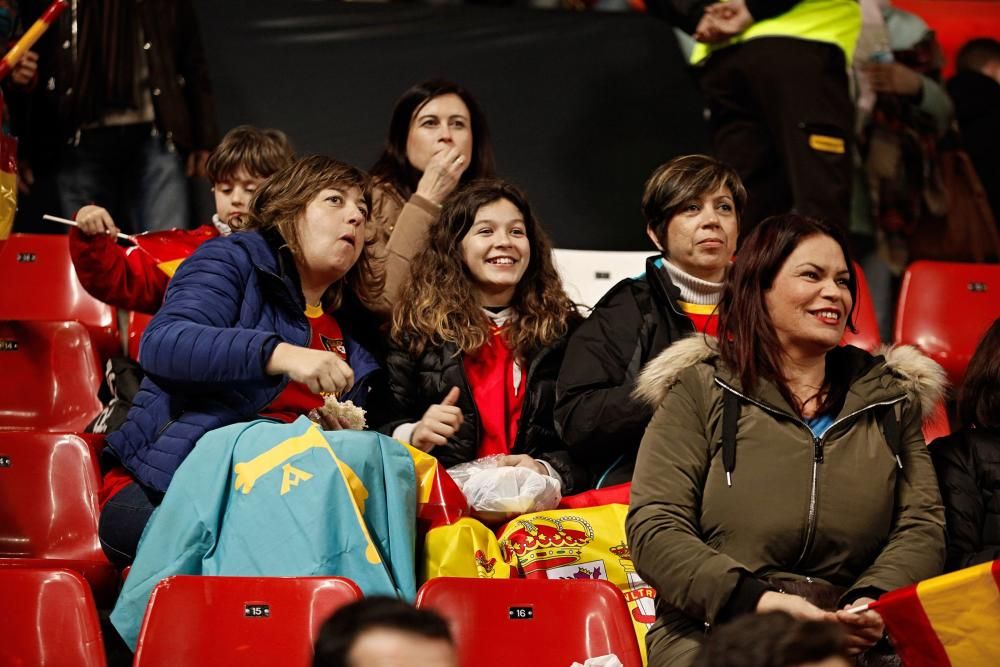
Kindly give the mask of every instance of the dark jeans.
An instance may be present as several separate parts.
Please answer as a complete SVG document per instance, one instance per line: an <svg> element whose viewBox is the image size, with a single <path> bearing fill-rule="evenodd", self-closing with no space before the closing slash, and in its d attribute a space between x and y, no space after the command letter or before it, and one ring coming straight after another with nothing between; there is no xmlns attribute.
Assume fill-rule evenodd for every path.
<svg viewBox="0 0 1000 667"><path fill-rule="evenodd" d="M81 129L78 145L67 145L61 152L57 178L60 201L65 216L70 217L83 205L96 204L109 210L117 225L126 233L166 230L174 227L185 228L189 226L189 204L187 186L180 154L148 123Z"/></svg>
<svg viewBox="0 0 1000 667"><path fill-rule="evenodd" d="M154 509L162 500L162 494L146 489L137 483L133 482L119 491L108 501L100 515L98 530L99 538L103 549L109 560L116 566L121 569L132 564L136 554L138 543Z"/></svg>

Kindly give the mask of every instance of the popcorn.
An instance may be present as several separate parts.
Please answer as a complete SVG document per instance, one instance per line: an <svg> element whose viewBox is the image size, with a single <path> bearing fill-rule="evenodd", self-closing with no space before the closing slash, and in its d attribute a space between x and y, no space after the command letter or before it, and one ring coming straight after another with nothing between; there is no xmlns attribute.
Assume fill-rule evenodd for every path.
<svg viewBox="0 0 1000 667"><path fill-rule="evenodd" d="M324 396L324 406L317 411L315 411L325 416L331 421L335 421L339 420L347 428L353 430L362 430L366 428L366 411L349 400L342 403L338 401L334 395L329 394ZM312 412L310 416L312 419Z"/></svg>

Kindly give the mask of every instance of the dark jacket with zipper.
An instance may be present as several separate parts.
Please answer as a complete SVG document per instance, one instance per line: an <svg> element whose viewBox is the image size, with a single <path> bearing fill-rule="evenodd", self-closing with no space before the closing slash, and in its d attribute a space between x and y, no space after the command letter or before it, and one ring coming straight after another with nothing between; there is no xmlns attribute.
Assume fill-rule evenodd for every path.
<svg viewBox="0 0 1000 667"><path fill-rule="evenodd" d="M394 421L385 425L381 430L390 434L400 424L418 422L427 408L443 399L453 386L459 387L461 393L457 405L462 411L464 422L446 444L434 448L431 452L446 468L476 459L481 437L481 424L460 351L452 343L426 350L418 359L413 359L405 350L397 348L390 349L387 362L389 388L395 403L393 413ZM565 444L557 434L553 422L556 378L565 348L565 338L535 353L525 368L525 393L516 438L510 454L524 454L547 461L562 479L564 496L589 487L586 471L572 460Z"/></svg>
<svg viewBox="0 0 1000 667"><path fill-rule="evenodd" d="M144 49L149 71L149 90L154 105L156 127L167 142L185 153L195 150L212 150L218 142L218 130L215 118L215 106L195 9L191 0L146 0L136 3L136 13L143 32ZM85 120L80 117L77 84L79 68L79 5L83 0L70 0L70 6L41 39L36 50L40 55L38 81L31 104L31 126L22 138L30 158L37 161L54 154L60 144L72 143ZM24 13L32 21L51 3L46 0L31 4Z"/></svg>
<svg viewBox="0 0 1000 667"><path fill-rule="evenodd" d="M122 428L107 436L107 453L122 463L144 487L162 492L166 490L174 473L201 436L214 428L253 419L283 391L289 380L286 375L269 375L265 369L276 346L282 342L308 348L311 334L300 284L291 253L277 234L250 231L207 241L183 262L170 282L164 303L142 336L139 360L146 374ZM343 398L369 410L368 421L376 425L388 418L379 407L387 398L373 319L349 293L335 315L344 335L348 362L355 374L355 385Z"/></svg>
<svg viewBox="0 0 1000 667"><path fill-rule="evenodd" d="M937 473L945 508L948 543L946 570L952 571L1000 558L1000 430L980 429L966 429L935 440L929 447Z"/></svg>
<svg viewBox="0 0 1000 667"><path fill-rule="evenodd" d="M944 514L933 468L921 431L921 418L944 392L944 372L912 347L890 348L880 357L849 346L835 348L827 354L827 364L840 364L851 380L846 397L830 428L818 439L769 381L747 389L719 359L713 338L695 336L672 346L644 369L637 395L659 406L644 436L637 463L626 529L638 573L658 591L656 620L647 637L651 667L690 665L703 640L706 625L751 610L774 581L810 579L846 588L840 604L907 585L941 574L944 562ZM721 450L724 397L729 393L739 398L734 466L725 464ZM899 461L882 431L886 411L892 411L900 428Z"/></svg>
<svg viewBox="0 0 1000 667"><path fill-rule="evenodd" d="M555 420L557 429L575 457L587 466L594 481L606 486L626 482L631 479L640 440L655 407L633 400L631 395L642 367L671 344L694 332L694 326L678 305L681 294L662 267L663 257L657 255L647 258L645 275L621 281L604 296L570 338L556 388Z"/></svg>

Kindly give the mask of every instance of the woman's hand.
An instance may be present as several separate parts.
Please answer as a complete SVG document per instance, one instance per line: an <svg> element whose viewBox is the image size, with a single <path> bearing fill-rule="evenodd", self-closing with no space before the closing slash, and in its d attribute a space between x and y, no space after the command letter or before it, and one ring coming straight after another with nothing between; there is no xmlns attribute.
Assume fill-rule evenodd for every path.
<svg viewBox="0 0 1000 667"><path fill-rule="evenodd" d="M549 476L548 469L540 462L528 455L524 454L518 454L514 455L506 455L500 462L500 466L519 467L525 467L531 469L540 474L545 476Z"/></svg>
<svg viewBox="0 0 1000 667"><path fill-rule="evenodd" d="M110 235L117 235L119 231L108 211L101 207L94 205L88 205L83 207L77 212L76 219L78 227L82 233L88 236L94 236L99 234Z"/></svg>
<svg viewBox="0 0 1000 667"><path fill-rule="evenodd" d="M845 609L874 602L872 598L860 598L836 613L836 618L841 624L846 634L846 647L850 655L856 655L868 649L881 639L885 631L884 621L878 612L871 610L858 613L848 613Z"/></svg>
<svg viewBox="0 0 1000 667"><path fill-rule="evenodd" d="M460 395L459 387L452 387L440 404L435 404L429 407L413 431L410 440L410 444L424 452L428 452L436 446L443 445L458 429L464 421L461 410L456 404Z"/></svg>
<svg viewBox="0 0 1000 667"><path fill-rule="evenodd" d="M417 186L416 193L431 202L440 205L449 194L454 191L460 181L462 175L469 165L464 157L455 146L450 146L439 151L432 156Z"/></svg>
<svg viewBox="0 0 1000 667"><path fill-rule="evenodd" d="M265 369L268 374L273 375L287 374L291 380L305 384L314 393L331 393L338 397L350 389L354 382L354 374L350 366L335 353L321 350L314 350L280 342L275 348Z"/></svg>
<svg viewBox="0 0 1000 667"><path fill-rule="evenodd" d="M799 620L836 622L838 618L836 614L824 611L801 597L773 591L767 591L761 596L756 608L756 613L763 613L779 611L784 612Z"/></svg>

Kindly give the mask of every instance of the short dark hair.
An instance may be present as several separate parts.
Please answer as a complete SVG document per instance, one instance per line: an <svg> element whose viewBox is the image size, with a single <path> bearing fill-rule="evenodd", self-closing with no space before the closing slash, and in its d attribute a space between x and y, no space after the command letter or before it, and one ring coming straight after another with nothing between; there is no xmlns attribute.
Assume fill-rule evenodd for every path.
<svg viewBox="0 0 1000 667"><path fill-rule="evenodd" d="M997 318L983 336L968 365L957 399L959 422L963 428L975 427L986 429L1000 429L1000 318Z"/></svg>
<svg viewBox="0 0 1000 667"><path fill-rule="evenodd" d="M653 230L657 237L662 239L668 224L683 206L692 200L726 186L732 194L738 223L747 203L747 192L737 172L727 165L709 156L694 154L676 157L656 168L645 183L641 208L647 227Z"/></svg>
<svg viewBox="0 0 1000 667"><path fill-rule="evenodd" d="M442 640L453 643L447 624L437 613L424 609L418 609L398 599L377 596L368 597L340 608L321 626L316 642L312 667L348 667L347 659L354 644L365 632L376 629L395 630L434 640Z"/></svg>
<svg viewBox="0 0 1000 667"><path fill-rule="evenodd" d="M382 153L370 171L376 185L386 184L392 187L404 200L409 198L415 190L421 175L409 162L406 148L412 117L431 100L444 95L453 94L461 98L469 110L472 133L472 154L470 163L460 179L463 184L478 178L495 176L494 152L485 115L471 93L456 83L440 79L435 79L418 83L405 92L396 103L392 113L387 139Z"/></svg>
<svg viewBox="0 0 1000 667"><path fill-rule="evenodd" d="M762 614L747 614L717 629L711 636L698 655L693 667L792 667L806 663L818 662L833 657L847 658L844 632L837 623L822 621L801 621L781 611Z"/></svg>
<svg viewBox="0 0 1000 667"><path fill-rule="evenodd" d="M851 310L847 314L847 328L854 332L853 316L857 303L857 275L844 233L839 227L817 219L793 213L766 218L746 237L731 267L718 307L719 317L717 331L720 353L723 360L738 377L744 390L752 390L761 378L775 383L781 394L793 408L802 409L791 393L781 368L781 346L766 304L766 296L784 262L803 241L814 236L826 236L832 238L842 250L849 272L848 287L852 300ZM822 414L839 405L846 395L849 379L844 375L846 367L827 363L827 394L817 413Z"/></svg>
<svg viewBox="0 0 1000 667"><path fill-rule="evenodd" d="M241 125L227 132L206 162L206 173L212 185L231 178L242 169L251 177L267 178L292 162L294 158L294 152L286 134L278 129L263 129L247 125Z"/></svg>
<svg viewBox="0 0 1000 667"><path fill-rule="evenodd" d="M959 50L956 57L956 71L980 71L991 62L1000 62L1000 41L989 37L982 37L973 39L965 43Z"/></svg>

